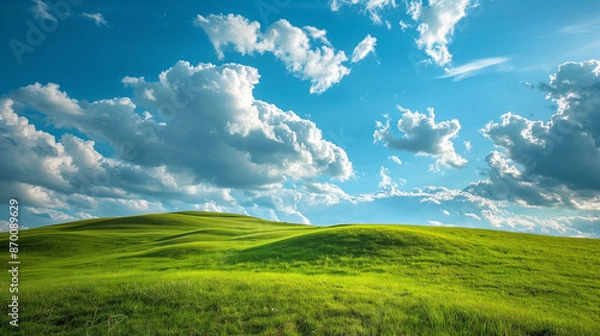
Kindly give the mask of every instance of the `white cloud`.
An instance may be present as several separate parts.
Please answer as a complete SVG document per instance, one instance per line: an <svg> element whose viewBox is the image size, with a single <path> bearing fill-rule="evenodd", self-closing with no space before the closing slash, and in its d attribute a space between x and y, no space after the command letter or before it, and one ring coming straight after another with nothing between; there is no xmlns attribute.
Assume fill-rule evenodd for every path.
<svg viewBox="0 0 600 336"><path fill-rule="evenodd" d="M431 170L438 170L442 167L460 168L466 166L467 160L456 153L452 140L457 137L461 127L458 120L445 121L438 123L435 122L435 116L433 108L429 108L429 114L427 115L405 109L399 106L398 108L403 112L402 116L397 124L397 128L403 133L403 137L397 137L392 134L389 117L387 119L385 123L377 121L377 129L374 134L374 142L382 142L388 147L392 149L403 150L415 153L418 155L424 155L433 157L437 160Z"/></svg>
<svg viewBox="0 0 600 336"><path fill-rule="evenodd" d="M213 183L223 186L253 185L258 186L281 182L288 178L299 179L328 174L343 181L352 175L352 167L345 152L339 147L323 139L321 131L310 121L302 119L291 111L285 112L273 105L255 99L252 92L259 79L257 69L233 64L228 64L218 67L211 64L200 64L195 67L186 62L178 62L175 66L160 74L158 83L147 81L143 78L124 78L127 85L133 87L136 94L135 100L153 109L150 114L163 118L170 113L174 119L162 124L153 118L142 117L136 111L137 105L129 98L118 98L98 101L88 104L84 114L76 116L59 113L61 105L41 105L49 99L41 96L36 99L24 93L30 91L53 92L58 87L50 85L51 90L37 84L17 90L14 96L30 98L24 101L32 106L42 106L40 111L55 119L56 124L65 127L76 127L87 134L110 142L117 148L129 142L138 154L126 159L134 163L158 167L164 165L173 169L186 171L195 179L210 173ZM147 90L152 90L154 99L147 99ZM72 99L61 103L72 103Z"/></svg>
<svg viewBox="0 0 600 336"><path fill-rule="evenodd" d="M413 28L414 26L405 22L402 19L401 21L400 19L399 24L401 28L402 32L404 32L410 28Z"/></svg>
<svg viewBox="0 0 600 336"><path fill-rule="evenodd" d="M379 174L380 178L377 192L353 196L345 193L323 188L322 192L328 195L332 194L341 195L335 201L327 202L329 212L342 212L350 216L353 212L364 213L376 213L371 220L375 222L408 222L426 224L432 224L441 223L440 216L434 214L438 211L452 218L452 222L459 223L463 226L498 228L505 230L580 237L598 237L595 231L600 223L600 211L596 210L583 211L575 209L561 209L559 216L554 215L545 208L525 207L518 205L512 205L506 201L493 200L465 190L451 189L441 186L427 186L406 191L401 188L406 180L396 178L391 174L389 169L380 166ZM392 215L393 211L381 212L382 206L391 209L415 209L409 213L404 213L401 220ZM295 196L296 202L300 203L301 196ZM326 199L315 199L315 201L325 203ZM347 218L340 222L348 222Z"/></svg>
<svg viewBox="0 0 600 336"><path fill-rule="evenodd" d="M478 221L481 221L481 218L477 215L473 213L465 213L465 216L468 217L472 218Z"/></svg>
<svg viewBox="0 0 600 336"><path fill-rule="evenodd" d="M45 19L57 22L57 21L56 17L49 12L49 9L47 4L42 0L33 0L31 1L35 4L34 5L30 7L30 11L33 13L35 18L38 19Z"/></svg>
<svg viewBox="0 0 600 336"><path fill-rule="evenodd" d="M332 11L337 11L343 6L347 5L356 6L356 5L360 6L363 12L368 15L375 24L382 24L382 19L380 15L380 12L387 9L392 9L397 7L395 0L330 0L330 7Z"/></svg>
<svg viewBox="0 0 600 336"><path fill-rule="evenodd" d="M313 40L317 40L328 46L331 46L331 44L327 38L326 35L327 34L326 30L322 30L312 26L305 26L304 29L310 36Z"/></svg>
<svg viewBox="0 0 600 336"><path fill-rule="evenodd" d="M87 213L83 212L78 212L73 215L68 214L64 212L58 210L46 209L40 209L32 207L27 207L26 209L35 216L39 217L43 217L47 218L53 222L56 223L88 219L94 218L93 216Z"/></svg>
<svg viewBox="0 0 600 336"><path fill-rule="evenodd" d="M388 156L388 159L392 160L395 163L399 165L402 165L403 163L399 157L395 156Z"/></svg>
<svg viewBox="0 0 600 336"><path fill-rule="evenodd" d="M269 52L284 63L288 71L301 79L311 81L310 93L318 94L323 93L350 73L350 69L342 64L349 60L343 51L336 51L330 44L326 37L326 32L310 26L299 28L282 19L274 23L261 32L259 22L251 22L247 19L239 15L216 15L212 14L206 17L199 15L194 19L194 24L202 28L208 35L219 57L224 58L223 48L232 45L236 51L243 55L248 54ZM313 48L311 42L320 42L322 46Z"/></svg>
<svg viewBox="0 0 600 336"><path fill-rule="evenodd" d="M474 76L481 73L486 69L497 66L503 64L509 60L508 58L500 57L494 58L488 58L476 60L461 66L448 68L445 69L445 74L438 78L453 78L454 81L459 81L466 78Z"/></svg>
<svg viewBox="0 0 600 336"><path fill-rule="evenodd" d="M500 210L495 212L488 210L481 210L483 218L490 222L493 227L499 228L510 229L528 232L539 232L543 234L548 234L554 232L563 235L568 235L576 237L587 237L592 236L592 231L584 232L578 228L587 229L596 226L600 223L600 217L582 216L562 216L551 218L540 218L540 216L536 216L517 214L512 213L506 210Z"/></svg>
<svg viewBox="0 0 600 336"><path fill-rule="evenodd" d="M441 66L450 64L452 60L452 55L449 50L455 31L456 25L467 16L469 9L481 6L478 0L404 0L407 14L415 23L408 23L404 20L399 21L400 28L404 32L415 27L419 35L415 40L418 48L423 51L430 57L429 61ZM343 6L351 6L359 8L362 13L369 16L375 24L385 24L390 28L389 20L382 19L382 13L387 10L395 9L397 5L395 0L330 0L330 7L332 11L338 11Z"/></svg>
<svg viewBox="0 0 600 336"><path fill-rule="evenodd" d="M371 36L372 35L367 35L355 48L353 52L352 59L352 63L355 63L363 59L370 53L374 53L377 39Z"/></svg>
<svg viewBox="0 0 600 336"><path fill-rule="evenodd" d="M53 83L43 86L38 83L17 90L12 93L13 97L30 102L31 107L37 110L42 110L49 111L49 114L55 116L60 119L75 116L81 116L84 112L77 100L69 98L65 93L60 91L60 86Z"/></svg>
<svg viewBox="0 0 600 336"><path fill-rule="evenodd" d="M149 82L140 77L131 84L141 102L159 111L165 103L180 103L182 94L187 104L176 110L176 120L163 128L157 130L162 139L171 138L168 129L185 125L187 129L179 130L205 144L199 158L190 158L189 167L204 166L212 170L217 165L224 174L214 179L244 184L251 183L267 184L282 182L285 178L302 179L326 174L342 180L348 179L352 174L352 167L345 152L339 147L323 139L322 133L313 122L301 118L291 111L285 112L271 104L255 99L252 92L259 79L258 71L251 67L229 64L218 67L208 64L200 64L194 67L185 62L180 62L161 74L159 82ZM153 89L155 101L144 101L143 91ZM173 143L173 150L183 155L181 144ZM194 144L194 152L198 152L198 145ZM168 164L169 160L161 160L162 164ZM157 148L153 143L152 150Z"/></svg>
<svg viewBox="0 0 600 336"><path fill-rule="evenodd" d="M395 194L398 187L398 184L391 178L389 169L381 166L380 171L380 179L381 179L378 186L382 190L390 194Z"/></svg>
<svg viewBox="0 0 600 336"><path fill-rule="evenodd" d="M194 19L194 25L201 27L208 35L220 59L224 59L223 47L231 44L235 47L237 51L243 55L250 54L256 51L263 52L269 47L273 48L275 46L268 46L266 42L261 42L260 23L255 21L251 22L243 16L230 14L226 16L210 14L207 18L199 15Z"/></svg>
<svg viewBox="0 0 600 336"><path fill-rule="evenodd" d="M428 223L430 225L436 226L451 227L456 227L456 225L454 224L443 223L439 221L431 220L429 220Z"/></svg>
<svg viewBox="0 0 600 336"><path fill-rule="evenodd" d="M96 25L99 26L103 26L108 27L109 25L107 21L104 17L102 13L83 13L82 16L89 19L93 20Z"/></svg>
<svg viewBox="0 0 600 336"><path fill-rule="evenodd" d="M417 28L419 36L416 40L417 46L427 54L437 64L441 66L451 63L452 56L448 48L454 33L454 29L457 23L462 19L467 16L467 10L472 2L471 0L429 0L428 5L424 5L422 0L414 0L407 3L407 12L418 25Z"/></svg>
<svg viewBox="0 0 600 336"><path fill-rule="evenodd" d="M415 188L410 191L403 191L393 182L393 178L388 170L382 167L380 171L380 192L372 194L368 197L364 194L362 199L368 202L376 202L385 199L388 207L394 199L400 208L419 207L423 213L420 220L424 220L435 209L441 211L444 215L453 216L453 220L461 223L468 219L479 221L477 227L482 227L486 224L493 228L499 228L507 230L582 237L598 236L595 230L600 223L600 211L594 210L585 212L565 210L563 216L553 216L547 213L547 209L523 208L509 209L510 207L507 203L488 199L464 190L449 189L444 187L429 186L422 188ZM441 223L434 217L427 222L430 224ZM377 210L381 205L373 205ZM453 209L452 213L445 209ZM442 205L444 209L438 209Z"/></svg>
<svg viewBox="0 0 600 336"><path fill-rule="evenodd" d="M464 140L465 151L468 152L472 151L472 146L471 141L466 140L465 142Z"/></svg>

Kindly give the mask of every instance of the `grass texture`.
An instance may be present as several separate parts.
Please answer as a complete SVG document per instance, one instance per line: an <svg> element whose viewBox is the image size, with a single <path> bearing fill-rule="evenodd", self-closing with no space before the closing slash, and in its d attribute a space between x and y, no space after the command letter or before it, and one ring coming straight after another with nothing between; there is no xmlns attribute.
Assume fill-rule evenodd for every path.
<svg viewBox="0 0 600 336"><path fill-rule="evenodd" d="M564 335L600 335L600 240L566 238L472 229L391 225L346 225L318 227L272 222L247 216L202 212L177 213L88 220L21 231L19 238L20 277L19 288L19 329L8 325L9 274L5 271L0 283L5 311L0 322L0 335L415 335L516 335L539 336ZM8 252L0 254L0 261L6 266L10 256ZM8 234L1 234L0 246L8 246Z"/></svg>

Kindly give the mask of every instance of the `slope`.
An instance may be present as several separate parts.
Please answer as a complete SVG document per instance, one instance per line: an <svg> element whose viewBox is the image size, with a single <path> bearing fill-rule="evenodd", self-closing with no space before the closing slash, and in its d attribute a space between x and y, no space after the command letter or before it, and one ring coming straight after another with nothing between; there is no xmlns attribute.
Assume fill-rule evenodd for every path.
<svg viewBox="0 0 600 336"><path fill-rule="evenodd" d="M17 332L24 335L51 334L79 335L368 335L600 335L600 240L551 237L485 230L389 225L347 225L319 227L273 222L246 216L201 212L176 213L88 220L22 231L19 241L22 264L20 271L21 324ZM0 334L15 332L3 316ZM0 244L7 245L7 234L1 234ZM3 277L0 286L7 288L9 278ZM6 252L0 258L6 266L9 256Z"/></svg>

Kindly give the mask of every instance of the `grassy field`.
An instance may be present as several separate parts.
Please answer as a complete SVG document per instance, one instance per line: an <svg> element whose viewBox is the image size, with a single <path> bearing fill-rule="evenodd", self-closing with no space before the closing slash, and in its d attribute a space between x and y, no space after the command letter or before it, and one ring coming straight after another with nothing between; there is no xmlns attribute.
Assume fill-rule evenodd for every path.
<svg viewBox="0 0 600 336"><path fill-rule="evenodd" d="M198 212L180 213L82 221L20 232L19 330L8 324L9 276L5 270L0 282L4 307L0 328L0 335L395 335L600 335L600 240L563 238L471 229L385 225L344 225L332 227L315 227L271 222L244 216ZM0 261L7 266L9 252L1 252ZM1 234L0 246L8 246L8 235Z"/></svg>

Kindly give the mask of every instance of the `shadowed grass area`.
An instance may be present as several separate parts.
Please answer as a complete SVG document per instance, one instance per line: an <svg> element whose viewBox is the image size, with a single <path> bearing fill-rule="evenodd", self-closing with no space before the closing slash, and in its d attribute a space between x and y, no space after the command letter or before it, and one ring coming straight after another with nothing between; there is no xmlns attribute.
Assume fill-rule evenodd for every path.
<svg viewBox="0 0 600 336"><path fill-rule="evenodd" d="M3 314L0 334L47 335L435 335L600 335L600 241L530 235L486 230L386 225L346 225L331 227L318 227L272 222L246 216L201 212L178 213L82 221L23 231L20 235L20 326L18 331L8 325L8 316ZM0 285L7 289L9 278L4 276ZM0 244L7 245L7 234L1 234ZM6 265L8 253L3 253L0 260Z"/></svg>

